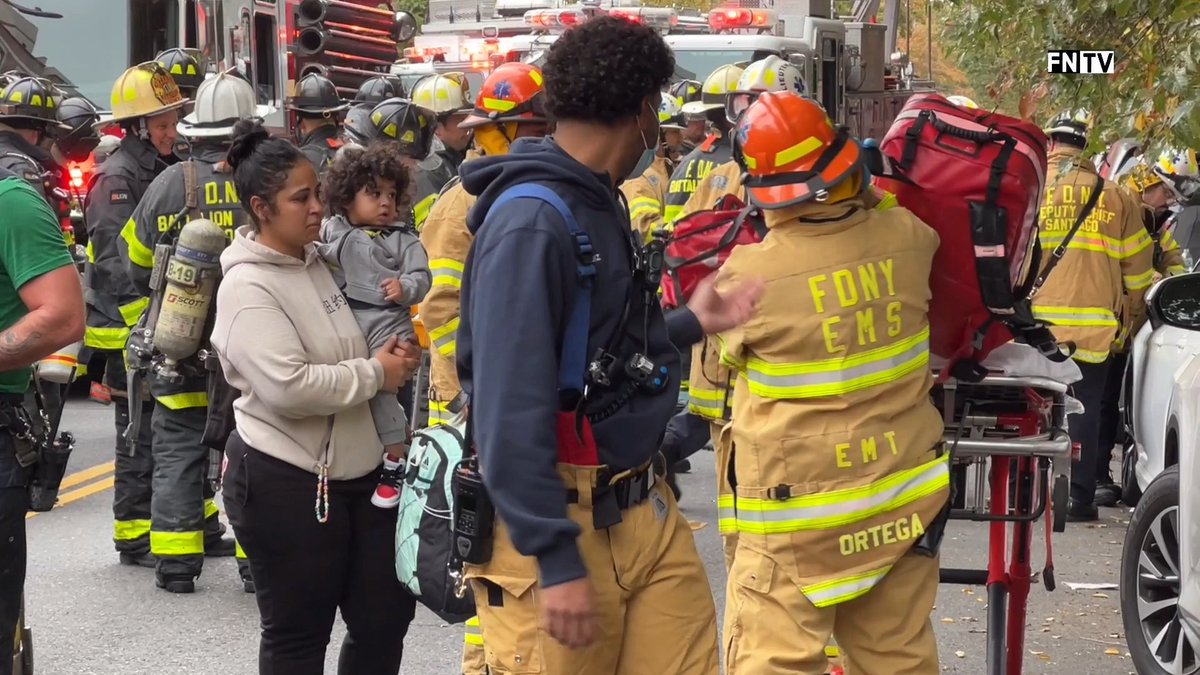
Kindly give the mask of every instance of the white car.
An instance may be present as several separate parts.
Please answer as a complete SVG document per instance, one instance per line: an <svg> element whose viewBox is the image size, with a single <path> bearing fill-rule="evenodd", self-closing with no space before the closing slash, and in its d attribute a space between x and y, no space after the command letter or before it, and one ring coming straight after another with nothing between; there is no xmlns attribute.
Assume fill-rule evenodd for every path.
<svg viewBox="0 0 1200 675"><path fill-rule="evenodd" d="M1135 431L1138 435L1134 476L1150 478L1133 513L1123 547L1120 586L1121 608L1130 654L1139 675L1194 675L1200 673L1200 491L1193 486L1200 485L1200 363L1200 273L1167 278L1156 285L1149 297L1151 324L1139 337L1145 351L1142 375L1134 368Z"/></svg>
<svg viewBox="0 0 1200 675"><path fill-rule="evenodd" d="M1135 337L1131 347L1125 386L1125 414L1127 431L1121 471L1122 501L1133 507L1152 481L1166 469L1176 464L1179 458L1179 424L1173 413L1177 404L1174 385L1180 370L1194 356L1200 353L1200 325L1191 328L1172 321L1165 321L1156 307L1165 287L1174 300L1174 293L1184 289L1200 288L1200 280L1179 282L1169 279L1155 285L1147 294L1147 304L1151 309L1150 318ZM1200 277L1195 273L1175 279Z"/></svg>

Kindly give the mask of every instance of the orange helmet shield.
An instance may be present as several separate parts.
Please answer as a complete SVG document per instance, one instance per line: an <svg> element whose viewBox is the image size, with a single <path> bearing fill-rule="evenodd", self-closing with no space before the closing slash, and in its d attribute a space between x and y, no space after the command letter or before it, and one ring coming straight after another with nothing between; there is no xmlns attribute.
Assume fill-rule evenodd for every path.
<svg viewBox="0 0 1200 675"><path fill-rule="evenodd" d="M781 208L813 200L825 202L831 189L853 176L861 173L863 159L858 145L844 128L835 128L822 108L813 101L793 92L765 92L747 108L736 128L734 156L748 176L745 183L750 201L765 209Z"/></svg>

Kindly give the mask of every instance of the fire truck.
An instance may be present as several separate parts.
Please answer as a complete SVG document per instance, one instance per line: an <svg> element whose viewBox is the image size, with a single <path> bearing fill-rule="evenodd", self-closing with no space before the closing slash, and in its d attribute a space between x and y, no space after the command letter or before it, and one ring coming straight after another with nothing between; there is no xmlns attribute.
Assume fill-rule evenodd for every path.
<svg viewBox="0 0 1200 675"><path fill-rule="evenodd" d="M678 79L702 80L719 66L734 63L745 65L773 54L801 68L809 94L821 103L837 123L848 126L854 136L882 138L906 100L916 91L932 91L932 82L913 79L905 54L894 53L895 33L889 26L896 22L890 6L886 24L875 23L880 0L860 0L849 18L834 17L830 0L741 0L739 4L718 7L705 15L685 16L672 9L617 6L606 9L594 4L530 9L521 17L528 31L508 39L508 58L541 64L547 50L562 31L602 13L619 16L657 28L675 55Z"/></svg>

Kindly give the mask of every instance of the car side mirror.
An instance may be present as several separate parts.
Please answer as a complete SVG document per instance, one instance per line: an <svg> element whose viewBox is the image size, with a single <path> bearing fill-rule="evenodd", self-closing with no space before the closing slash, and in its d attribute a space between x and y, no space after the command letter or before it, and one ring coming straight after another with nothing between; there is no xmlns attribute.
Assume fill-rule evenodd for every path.
<svg viewBox="0 0 1200 675"><path fill-rule="evenodd" d="M1200 274L1192 273L1162 279L1151 291L1147 300L1149 318L1154 329L1164 324L1189 330L1200 330Z"/></svg>

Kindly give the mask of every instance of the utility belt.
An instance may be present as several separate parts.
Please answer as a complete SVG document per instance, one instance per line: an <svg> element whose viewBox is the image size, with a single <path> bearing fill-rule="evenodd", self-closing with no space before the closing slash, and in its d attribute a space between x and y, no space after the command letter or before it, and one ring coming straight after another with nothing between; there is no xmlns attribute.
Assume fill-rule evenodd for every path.
<svg viewBox="0 0 1200 675"><path fill-rule="evenodd" d="M11 436L17 463L23 467L34 467L32 475L26 487L28 493L30 510L38 512L50 511L57 501L59 488L75 443L73 435L67 432L55 435L57 429L52 429L49 414L40 395L35 396L37 415L31 414L26 407L26 396L22 394L0 394L0 427Z"/></svg>
<svg viewBox="0 0 1200 675"><path fill-rule="evenodd" d="M621 512L642 504L649 499L658 478L650 462L613 481L613 472L609 469L604 469L597 475L596 486L592 488L590 501L593 518L593 527L598 530L610 528L622 522ZM567 504L580 504L580 490L570 488L567 492Z"/></svg>

